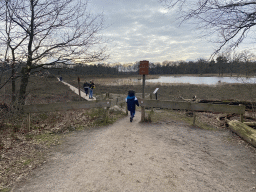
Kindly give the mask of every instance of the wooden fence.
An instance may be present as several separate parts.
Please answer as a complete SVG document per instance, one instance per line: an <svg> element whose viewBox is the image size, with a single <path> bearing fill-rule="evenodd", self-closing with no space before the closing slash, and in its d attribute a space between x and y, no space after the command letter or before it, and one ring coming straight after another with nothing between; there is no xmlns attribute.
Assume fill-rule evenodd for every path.
<svg viewBox="0 0 256 192"><path fill-rule="evenodd" d="M195 112L198 111L203 111L214 112L232 114L239 114L241 122L243 122L243 116L245 112L245 106L243 105L231 105L221 104L201 103L196 103L185 101L169 101L151 100L152 99L152 94L145 94L145 98L143 101L141 97L143 95L139 93L136 93L136 97L137 97L141 100L139 105L148 108L161 108L166 109L183 110L187 110ZM107 93L106 95L102 95L101 98L107 99L111 100L111 106L117 105L121 105L125 104L125 99L128 95L121 94L117 94ZM194 122L192 123L195 123L195 119L196 117L194 113ZM149 100L145 100L147 99L151 99Z"/></svg>
<svg viewBox="0 0 256 192"><path fill-rule="evenodd" d="M90 102L86 101L73 102L61 103L43 104L40 104L26 105L22 107L23 112L28 114L28 128L30 131L30 114L33 113L51 112L60 111L74 110L81 109L101 108L107 107L106 108L106 120L108 117L108 111L111 106L111 101L107 100L107 101L94 101Z"/></svg>
<svg viewBox="0 0 256 192"><path fill-rule="evenodd" d="M60 111L72 110L83 109L98 108L102 108L107 107L107 113L106 118L108 118L108 110L111 106L116 105L125 105L125 101L126 95L114 94L109 94L108 92L104 98L106 100L87 102L89 101L71 102L63 103L41 104L27 105L23 106L23 111L28 114L28 126L30 130L30 114L33 113L49 112ZM198 103L171 101L149 100L140 100L140 106L148 108L157 108L170 109L179 110L200 111L206 111L224 113L233 114L239 114L241 118L241 122L243 122L243 116L245 112L245 105L230 105L220 104L202 103ZM194 124L195 122L195 114L194 116ZM126 112L128 115L127 109ZM145 118L145 113L144 116Z"/></svg>
<svg viewBox="0 0 256 192"><path fill-rule="evenodd" d="M243 122L243 116L245 112L245 106L243 105L230 105L220 104L200 103L183 102L173 101L168 101L150 100L142 100L140 103L140 105L145 107L152 108L157 108L172 109L179 110L179 109L183 110L196 111L204 111L215 112L233 114L239 114L241 118L241 122ZM194 117L194 122L195 120L195 115Z"/></svg>

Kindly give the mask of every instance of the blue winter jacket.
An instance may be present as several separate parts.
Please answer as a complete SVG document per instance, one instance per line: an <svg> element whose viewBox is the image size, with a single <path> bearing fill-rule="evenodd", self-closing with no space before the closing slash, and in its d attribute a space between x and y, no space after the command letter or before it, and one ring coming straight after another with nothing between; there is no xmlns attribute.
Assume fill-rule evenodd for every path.
<svg viewBox="0 0 256 192"><path fill-rule="evenodd" d="M135 111L135 107L136 109L135 105L139 106L139 104L138 99L134 96L127 96L126 100L127 104L128 111L136 112Z"/></svg>

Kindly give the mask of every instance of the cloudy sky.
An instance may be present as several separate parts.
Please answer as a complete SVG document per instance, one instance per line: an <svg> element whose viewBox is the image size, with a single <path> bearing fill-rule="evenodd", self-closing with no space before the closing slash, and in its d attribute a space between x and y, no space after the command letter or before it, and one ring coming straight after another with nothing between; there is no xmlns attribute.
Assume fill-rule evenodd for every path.
<svg viewBox="0 0 256 192"><path fill-rule="evenodd" d="M108 47L110 51L110 58L107 62L115 62L126 63L144 60L148 60L152 62L162 62L166 60L172 61L185 60L185 61L196 60L200 58L208 59L213 52L217 45L210 42L208 38L202 37L200 31L196 29L196 25L189 23L183 24L179 27L179 21L177 21L177 15L174 10L171 11L166 9L156 0L90 0L90 9L97 14L103 12L104 16L106 29L101 33L109 40Z"/></svg>

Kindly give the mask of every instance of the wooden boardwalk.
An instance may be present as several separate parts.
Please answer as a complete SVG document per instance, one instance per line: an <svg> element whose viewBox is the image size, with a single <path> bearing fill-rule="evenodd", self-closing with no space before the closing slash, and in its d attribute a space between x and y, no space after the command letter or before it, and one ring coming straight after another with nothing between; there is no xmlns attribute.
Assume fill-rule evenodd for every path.
<svg viewBox="0 0 256 192"><path fill-rule="evenodd" d="M63 81L60 81L58 77L58 79L59 81L68 86L69 86L70 89L78 95L79 95L79 91L78 88L75 87ZM89 99L89 94L86 96L85 92L81 91L80 90L81 97L88 101L93 101L97 99L94 97L92 98L94 99Z"/></svg>

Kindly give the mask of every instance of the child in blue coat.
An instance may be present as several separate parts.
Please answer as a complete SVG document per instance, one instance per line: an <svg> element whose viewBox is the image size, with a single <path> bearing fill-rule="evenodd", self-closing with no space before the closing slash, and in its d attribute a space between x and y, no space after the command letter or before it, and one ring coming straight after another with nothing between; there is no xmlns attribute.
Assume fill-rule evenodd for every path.
<svg viewBox="0 0 256 192"><path fill-rule="evenodd" d="M135 96L135 92L131 90L129 90L128 93L128 95L126 99L128 111L130 111L130 122L134 121L133 120L133 118L135 114L136 105L139 106L139 104L138 100Z"/></svg>

